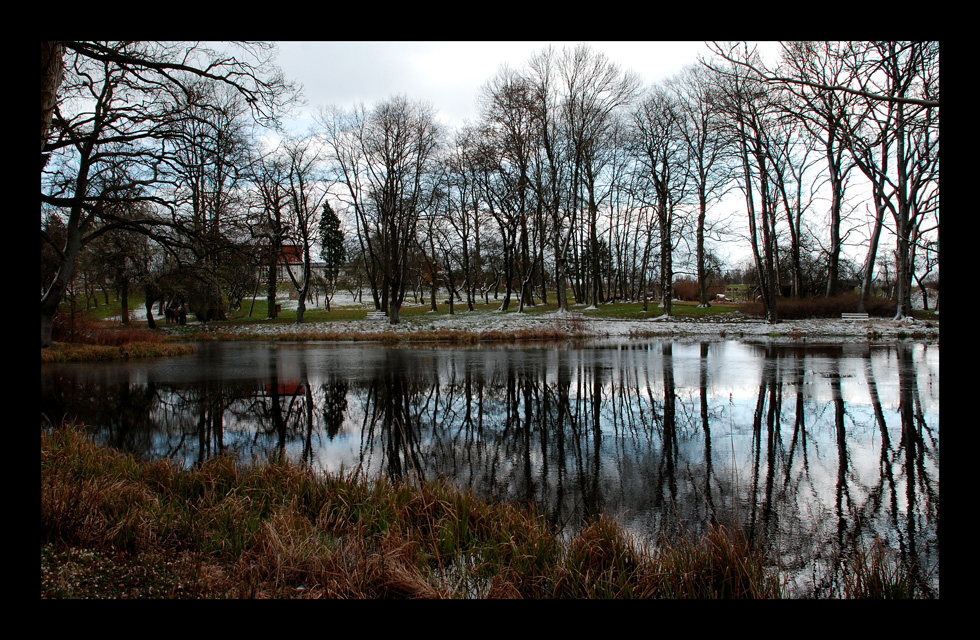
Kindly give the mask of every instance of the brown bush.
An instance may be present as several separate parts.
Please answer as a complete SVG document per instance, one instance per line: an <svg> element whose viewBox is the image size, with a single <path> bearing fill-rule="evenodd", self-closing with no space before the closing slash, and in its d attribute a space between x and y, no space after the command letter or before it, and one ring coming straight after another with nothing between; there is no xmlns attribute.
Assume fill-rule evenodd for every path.
<svg viewBox="0 0 980 640"><path fill-rule="evenodd" d="M687 279L683 279L675 282L673 288L675 298L686 301L699 301L699 286L697 280ZM725 292L725 284L709 284L706 291L709 302L713 300L717 294Z"/></svg>
<svg viewBox="0 0 980 640"><path fill-rule="evenodd" d="M779 319L789 320L800 319L827 318L840 318L841 314L858 312L859 302L859 296L854 293L831 297L793 298L777 298L777 315ZM872 297L866 302L865 311L872 317L890 317L894 315L895 309L895 303L886 298ZM765 315L764 307L761 301L756 301L738 307L745 315L761 317Z"/></svg>
<svg viewBox="0 0 980 640"><path fill-rule="evenodd" d="M697 301L699 296L698 282L691 280L679 280L674 283L674 290L676 298L687 301Z"/></svg>
<svg viewBox="0 0 980 640"><path fill-rule="evenodd" d="M58 313L54 318L52 334L52 340L59 342L72 342L76 344L85 344L105 346L120 346L135 342L162 342L166 337L160 332L152 330L145 327L124 327L120 328L104 321L87 318L76 315L73 323L70 315Z"/></svg>

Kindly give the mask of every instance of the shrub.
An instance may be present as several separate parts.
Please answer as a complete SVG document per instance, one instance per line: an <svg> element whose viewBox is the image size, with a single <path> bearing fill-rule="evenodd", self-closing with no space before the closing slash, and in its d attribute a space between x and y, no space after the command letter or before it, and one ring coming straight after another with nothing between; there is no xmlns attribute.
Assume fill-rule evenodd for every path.
<svg viewBox="0 0 980 640"><path fill-rule="evenodd" d="M807 298L778 298L777 303L777 314L779 319L787 320L821 318L840 318L841 314L847 312L858 312L859 302L859 296L855 294L845 294L840 296L828 297L824 296ZM865 306L865 311L872 317L891 317L895 311L895 303L885 298L872 297L868 300ZM760 317L765 316L764 307L761 301L755 301L741 306L740 310L746 315Z"/></svg>
<svg viewBox="0 0 980 640"><path fill-rule="evenodd" d="M699 294L698 283L695 281L687 279L682 279L674 282L673 288L677 299L689 301L698 300Z"/></svg>
<svg viewBox="0 0 980 640"><path fill-rule="evenodd" d="M72 342L76 344L84 344L106 346L119 346L133 342L150 343L158 343L165 340L165 336L160 332L144 327L125 327L119 328L103 321L82 317L76 314L73 324L71 317L67 314L60 313L55 315L52 332L52 340L60 342Z"/></svg>

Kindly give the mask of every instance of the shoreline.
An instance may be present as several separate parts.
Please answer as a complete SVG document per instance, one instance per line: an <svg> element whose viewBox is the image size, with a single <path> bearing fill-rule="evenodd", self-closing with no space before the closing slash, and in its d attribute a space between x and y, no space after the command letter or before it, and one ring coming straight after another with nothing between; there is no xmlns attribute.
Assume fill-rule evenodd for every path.
<svg viewBox="0 0 980 640"><path fill-rule="evenodd" d="M852 342L905 341L939 343L939 320L917 320L910 322L880 318L858 321L828 319L786 320L771 324L763 320L726 317L696 320L688 318L658 316L654 318L635 320L591 318L579 312L534 314L491 311L462 311L451 315L404 316L399 324L390 326L385 319L322 321L294 323L258 321L243 325L204 325L189 323L194 328L208 333L217 332L228 338L256 339L266 335L271 339L289 339L290 335L316 334L348 334L361 336L366 340L372 333L381 336L394 334L409 337L414 333L455 331L479 334L485 332L504 333L556 329L587 339L628 339L669 338L681 340L760 340L796 343L803 342Z"/></svg>

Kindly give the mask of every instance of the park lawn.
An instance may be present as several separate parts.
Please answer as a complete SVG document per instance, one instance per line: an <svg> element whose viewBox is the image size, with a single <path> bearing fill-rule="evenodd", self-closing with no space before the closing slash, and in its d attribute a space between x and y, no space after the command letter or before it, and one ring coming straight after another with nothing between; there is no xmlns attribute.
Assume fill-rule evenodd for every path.
<svg viewBox="0 0 980 640"><path fill-rule="evenodd" d="M640 301L613 301L592 307L569 300L569 310L586 318L630 320L638 320L660 317L664 312L658 300L647 300L647 312ZM268 307L266 298L247 298L239 309L227 313L227 321L215 321L211 325L247 325L253 323L293 324L296 320L296 310L292 304L282 310L275 319L268 319ZM752 310L743 305L728 303L713 304L709 307L699 307L694 301L673 301L672 315L679 319L699 319L738 314L754 315ZM333 304L330 311L323 308L322 299L318 305L309 304L304 314L304 322L338 322L364 320L371 306ZM446 317L450 315L444 296L440 296L437 310L433 312L428 302L415 304L411 299L400 310L400 318L407 320ZM121 306L118 300L110 298L110 305L101 304L87 310L75 308L76 317L101 320L121 316ZM533 316L555 313L558 309L556 296L550 291L547 304L538 303L524 307L523 313ZM474 312L497 312L502 302L500 298L474 304ZM130 312L144 309L144 298L137 293L129 297ZM936 321L937 315L931 310L915 310L915 319ZM469 312L465 302L456 302L453 310L456 315ZM519 306L516 297L512 297L509 309L503 313L518 313ZM70 306L65 302L63 312L70 313ZM145 325L145 320L131 322L135 325Z"/></svg>

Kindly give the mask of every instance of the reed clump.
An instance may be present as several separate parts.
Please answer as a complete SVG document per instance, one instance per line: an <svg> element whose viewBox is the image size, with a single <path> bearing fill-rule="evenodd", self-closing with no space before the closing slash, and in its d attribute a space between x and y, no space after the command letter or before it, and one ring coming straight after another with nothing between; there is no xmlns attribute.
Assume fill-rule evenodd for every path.
<svg viewBox="0 0 980 640"><path fill-rule="evenodd" d="M196 352L196 347L192 344L182 344L151 342L131 342L120 346L56 343L46 349L41 349L41 362L85 362L119 360L135 358L188 355Z"/></svg>
<svg viewBox="0 0 980 640"><path fill-rule="evenodd" d="M79 316L72 320L63 314L58 314L55 318L52 335L54 341L50 347L41 350L41 363L54 362L105 361L135 358L187 355L197 352L195 345L172 342L161 332L142 327L119 327L106 326L105 322Z"/></svg>
<svg viewBox="0 0 980 640"><path fill-rule="evenodd" d="M846 563L848 570L844 572L844 592L848 599L909 599L917 597L919 590L913 571L906 570L898 564L889 561L886 549L880 540L875 540L869 549L858 549Z"/></svg>
<svg viewBox="0 0 980 640"><path fill-rule="evenodd" d="M167 336L159 331L155 331L143 326L128 326L120 327L102 320L89 318L79 315L73 319L65 314L57 314L54 319L52 330L52 340L60 342L70 342L76 344L82 344L106 346L121 346L131 343L161 343L167 340Z"/></svg>
<svg viewBox="0 0 980 640"><path fill-rule="evenodd" d="M684 537L677 541L667 541L657 555L657 574L653 582L664 597L684 599L688 598L711 599L772 599L781 597L782 586L778 578L771 572L763 555L755 551L746 536L739 529L716 526L699 538Z"/></svg>
<svg viewBox="0 0 980 640"><path fill-rule="evenodd" d="M261 464L243 465L224 455L189 470L167 460L138 462L130 456L98 447L78 427L64 426L41 434L41 597L294 598L781 598L780 579L737 530L717 528L705 536L647 549L609 518L597 517L566 541L534 509L489 502L446 482L368 480L351 474L323 475L276 458Z"/></svg>

